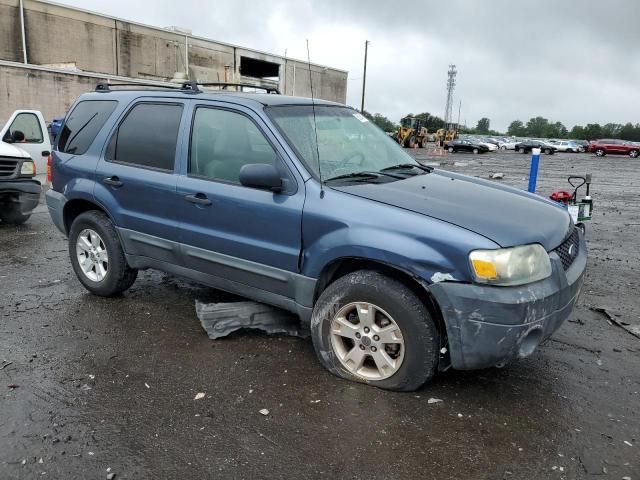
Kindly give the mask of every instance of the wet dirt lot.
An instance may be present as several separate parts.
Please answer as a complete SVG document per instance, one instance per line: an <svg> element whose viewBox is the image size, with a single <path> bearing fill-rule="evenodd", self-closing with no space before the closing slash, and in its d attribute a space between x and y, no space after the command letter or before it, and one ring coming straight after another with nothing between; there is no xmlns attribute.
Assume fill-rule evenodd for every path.
<svg viewBox="0 0 640 480"><path fill-rule="evenodd" d="M640 282L637 271L640 260L640 161L627 158L564 154L542 157L539 185L542 194L565 186L566 175L593 172L594 221L588 226L589 266L582 297L571 319L531 357L505 368L470 372L447 372L417 393L392 393L339 380L323 370L315 358L310 340L243 332L215 341L208 340L195 315L194 300L216 301L233 299L228 295L154 271L141 272L135 285L122 298L102 299L86 293L71 270L65 239L52 225L43 205L26 225L18 228L0 225L0 478L101 479L114 472L117 479L164 478L313 478L564 479L585 478L640 479L640 340L593 309L600 306L631 329L640 325ZM508 153L435 157L421 149L410 153L448 169L487 178L493 172L505 173L504 183L525 187L529 156ZM206 393L203 399L193 400L198 392Z"/></svg>

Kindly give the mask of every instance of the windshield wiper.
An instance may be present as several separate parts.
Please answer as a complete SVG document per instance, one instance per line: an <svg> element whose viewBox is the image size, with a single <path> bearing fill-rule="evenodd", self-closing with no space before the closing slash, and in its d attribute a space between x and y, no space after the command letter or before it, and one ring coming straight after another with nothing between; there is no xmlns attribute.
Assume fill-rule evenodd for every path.
<svg viewBox="0 0 640 480"><path fill-rule="evenodd" d="M388 167L386 167L380 170L380 172L384 172L394 170L406 170L412 168L416 168L422 170L427 173L433 172L433 167L423 165L419 164L404 163L402 164L395 165Z"/></svg>
<svg viewBox="0 0 640 480"><path fill-rule="evenodd" d="M334 180L354 178L369 179L375 179L379 178L382 174L378 172L369 172L364 171L360 172L354 172L346 174L336 176L326 179L325 182Z"/></svg>

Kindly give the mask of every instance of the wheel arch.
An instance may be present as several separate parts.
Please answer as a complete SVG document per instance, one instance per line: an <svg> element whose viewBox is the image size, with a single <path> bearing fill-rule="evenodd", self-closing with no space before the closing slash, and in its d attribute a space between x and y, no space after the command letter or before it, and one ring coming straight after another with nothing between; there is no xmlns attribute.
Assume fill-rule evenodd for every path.
<svg viewBox="0 0 640 480"><path fill-rule="evenodd" d="M88 211L95 210L102 212L113 221L113 219L103 207L96 202L83 198L74 198L76 199L71 199L66 202L63 209L63 217L65 232L68 234L71 228L72 223L79 215Z"/></svg>
<svg viewBox="0 0 640 480"><path fill-rule="evenodd" d="M429 284L411 273L395 265L376 260L360 257L342 257L333 260L324 266L316 282L313 300L314 305L323 291L331 284L340 278L359 270L369 270L378 272L391 277L400 282L412 291L426 306L434 320L443 340L446 345L446 328L439 305L429 290Z"/></svg>

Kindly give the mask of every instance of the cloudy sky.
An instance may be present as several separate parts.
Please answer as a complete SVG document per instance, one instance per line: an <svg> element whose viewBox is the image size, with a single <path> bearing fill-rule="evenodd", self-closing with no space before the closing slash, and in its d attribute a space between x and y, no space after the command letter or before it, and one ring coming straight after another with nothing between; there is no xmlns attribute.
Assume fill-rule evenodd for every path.
<svg viewBox="0 0 640 480"><path fill-rule="evenodd" d="M446 75L448 63L457 64L458 72L454 112L457 117L458 100L462 100L462 120L473 127L482 116L490 117L492 129L504 130L513 119L527 120L537 114L562 123L570 128L575 124L640 122L640 0L463 0L398 2L387 0L272 0L263 2L175 0L61 0L67 4L156 26L175 25L190 28L197 35L261 50L306 59L306 38L310 41L311 61L349 71L347 103L360 107L364 41L370 40L367 82L366 110L384 114L396 121L406 113L429 112L443 117L446 98Z"/></svg>

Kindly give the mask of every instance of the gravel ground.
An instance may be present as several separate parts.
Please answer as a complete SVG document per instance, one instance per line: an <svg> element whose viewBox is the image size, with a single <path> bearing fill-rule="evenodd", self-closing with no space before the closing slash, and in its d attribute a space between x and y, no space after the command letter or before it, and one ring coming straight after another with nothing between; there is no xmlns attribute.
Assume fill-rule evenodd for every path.
<svg viewBox="0 0 640 480"><path fill-rule="evenodd" d="M194 302L232 300L231 296L154 271L142 272L133 288L120 298L104 299L86 294L70 268L65 238L53 227L43 205L23 227L0 226L0 478L101 479L114 472L117 479L170 478L363 478L513 479L640 478L640 340L592 308L605 308L616 322L631 329L640 325L639 281L636 272L640 254L640 161L627 158L561 154L542 158L538 191L546 195L553 189L566 187L565 176L593 172L594 219L588 227L589 267L581 301L571 319L531 357L507 367L473 372L445 372L419 392L402 395L337 380L318 365L310 341L243 331L217 341L208 340L195 315ZM525 187L529 156L506 153L438 157L425 150L413 150L419 159L456 171L487 178L491 173L504 172L504 183Z"/></svg>

